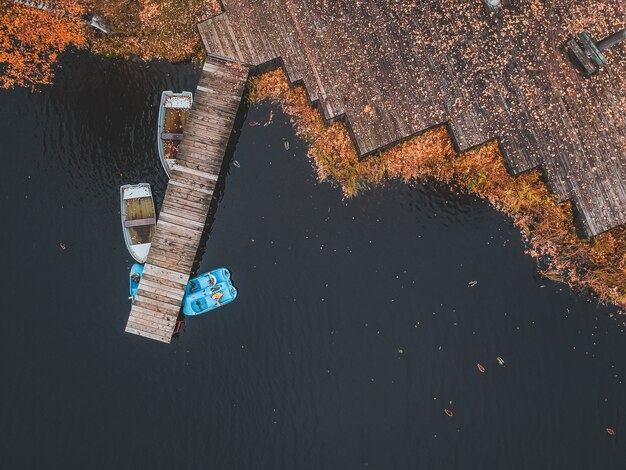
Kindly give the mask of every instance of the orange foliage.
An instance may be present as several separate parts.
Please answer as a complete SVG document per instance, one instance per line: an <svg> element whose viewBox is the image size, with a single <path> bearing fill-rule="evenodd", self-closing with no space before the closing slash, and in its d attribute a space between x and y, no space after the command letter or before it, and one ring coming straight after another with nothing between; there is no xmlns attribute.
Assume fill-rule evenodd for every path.
<svg viewBox="0 0 626 470"><path fill-rule="evenodd" d="M9 88L15 86L33 87L40 84L49 84L53 76L53 67L59 55L71 45L82 47L86 42L84 25L80 18L83 13L82 7L75 0L56 0L56 10L65 14L19 5L9 1L0 3L0 88Z"/></svg>
<svg viewBox="0 0 626 470"><path fill-rule="evenodd" d="M66 50L68 46L85 47L87 42L86 35L89 35L91 51L109 56L124 57L139 57L143 59L163 59L174 62L202 57L204 53L197 30L197 23L222 11L218 0L139 0L130 2L126 0L59 0L49 3L49 9L43 10L4 0L0 0L0 89L15 86L31 86L50 83L53 77L53 66L59 54ZM85 12L99 14L114 33L110 35L95 33L81 21Z"/></svg>
<svg viewBox="0 0 626 470"><path fill-rule="evenodd" d="M320 180L332 180L339 183L346 197L355 196L361 189L380 183L388 178L399 178L405 181L417 180L443 183L456 190L486 199L496 208L510 216L522 233L530 254L546 267L541 271L545 276L594 293L601 301L626 306L626 227L617 228L588 240L580 239L576 234L571 203L559 203L541 180L538 172L531 171L514 178L508 172L496 142L491 142L473 150L458 154L454 150L449 134L444 126L433 129L367 158L359 159L346 127L341 121L325 126L318 110L309 105L304 89L298 86L291 88L282 70L276 70L251 79L249 99L253 102L269 99L280 104L295 124L297 133L310 144L309 155L315 163Z"/></svg>

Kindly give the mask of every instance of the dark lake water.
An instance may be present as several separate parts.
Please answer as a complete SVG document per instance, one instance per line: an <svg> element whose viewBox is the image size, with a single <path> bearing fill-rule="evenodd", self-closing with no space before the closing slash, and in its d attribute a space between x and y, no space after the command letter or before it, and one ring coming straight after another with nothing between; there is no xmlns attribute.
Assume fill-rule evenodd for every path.
<svg viewBox="0 0 626 470"><path fill-rule="evenodd" d="M266 122L271 106L249 108L232 154L241 167L230 166L198 270L229 266L241 294L235 302L213 313L187 320L183 334L169 346L123 333L128 314L127 275L131 263L120 230L118 188L123 183L150 182L159 205L167 183L156 154L157 106L161 89L194 89L198 74L192 65L114 63L84 54L67 57L54 86L34 95L24 91L0 92L1 156L4 168L0 191L3 253L0 298L2 317L0 412L0 467L8 469L360 469L626 469L625 387L626 337L613 309L590 302L561 285L540 279L510 221L483 203L431 188L392 183L346 202L332 185L318 183L303 145L277 109L272 126L249 126L250 121ZM617 429L616 437L607 436L606 427ZM486 366L486 374L478 373L476 363Z"/></svg>

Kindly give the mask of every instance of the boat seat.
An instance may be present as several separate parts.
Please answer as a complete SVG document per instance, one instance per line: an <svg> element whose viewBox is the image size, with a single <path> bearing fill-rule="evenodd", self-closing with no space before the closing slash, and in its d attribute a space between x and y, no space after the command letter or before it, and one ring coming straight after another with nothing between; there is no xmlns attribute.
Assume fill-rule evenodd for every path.
<svg viewBox="0 0 626 470"><path fill-rule="evenodd" d="M156 221L154 217L150 217L152 218L137 219L133 220L127 220L124 222L124 226L128 228L131 227L144 226L149 225L153 225L157 222Z"/></svg>
<svg viewBox="0 0 626 470"><path fill-rule="evenodd" d="M183 133L168 133L164 132L162 133L161 134L161 139L164 140L168 140L181 141L183 137Z"/></svg>

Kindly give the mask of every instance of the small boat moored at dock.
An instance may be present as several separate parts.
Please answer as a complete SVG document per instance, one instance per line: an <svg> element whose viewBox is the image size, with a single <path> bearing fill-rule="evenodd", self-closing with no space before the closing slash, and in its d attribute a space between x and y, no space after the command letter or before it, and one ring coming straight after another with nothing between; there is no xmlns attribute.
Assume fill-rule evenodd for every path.
<svg viewBox="0 0 626 470"><path fill-rule="evenodd" d="M238 290L232 285L230 271L225 268L220 268L201 275L189 281L183 302L183 314L190 316L202 314L231 302L237 297Z"/></svg>
<svg viewBox="0 0 626 470"><path fill-rule="evenodd" d="M183 136L183 129L193 102L193 93L186 91L179 93L175 93L171 91L163 91L161 97L158 121L158 133L157 138L159 155L166 173L170 178L170 172L176 162L179 144Z"/></svg>
<svg viewBox="0 0 626 470"><path fill-rule="evenodd" d="M134 263L130 269L129 278L129 291L130 295L129 299L131 299L133 303L135 298L136 297L139 285L144 268L142 264Z"/></svg>
<svg viewBox="0 0 626 470"><path fill-rule="evenodd" d="M130 253L135 260L139 263L145 263L151 244L152 238L155 232L156 224L156 213L152 195L150 185L146 183L141 183L136 185L125 185L120 188L121 211L121 218L122 226L125 242Z"/></svg>

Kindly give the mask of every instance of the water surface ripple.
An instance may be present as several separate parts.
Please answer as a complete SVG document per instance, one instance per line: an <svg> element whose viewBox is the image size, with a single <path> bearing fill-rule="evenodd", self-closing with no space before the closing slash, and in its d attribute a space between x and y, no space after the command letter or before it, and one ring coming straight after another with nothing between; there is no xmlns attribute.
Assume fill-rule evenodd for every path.
<svg viewBox="0 0 626 470"><path fill-rule="evenodd" d="M433 188L392 183L346 202L330 184L320 184L286 118L276 110L272 126L249 126L250 121L266 122L269 106L253 107L241 127L233 157L241 166L230 166L198 271L227 265L241 293L236 302L213 313L188 320L182 336L169 347L123 333L129 309L126 278L131 263L120 232L118 185L143 181L152 183L159 205L167 184L156 155L156 115L161 89L193 89L199 73L190 65L124 63L81 54L66 57L55 86L33 95L21 90L0 93L4 173L0 191L3 221L0 239L4 252L0 306L5 322L1 348L3 385L0 389L0 459L4 469L58 468L381 469L624 469L626 448L621 422L626 400L622 379L626 366L626 345L621 325L609 316L615 311L588 301L556 283L539 279L512 223L483 203ZM617 437L607 436L606 426L617 429Z"/></svg>

